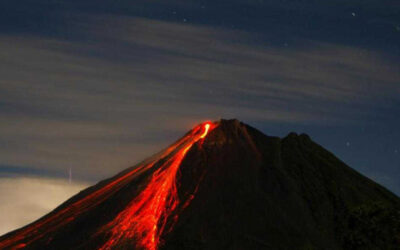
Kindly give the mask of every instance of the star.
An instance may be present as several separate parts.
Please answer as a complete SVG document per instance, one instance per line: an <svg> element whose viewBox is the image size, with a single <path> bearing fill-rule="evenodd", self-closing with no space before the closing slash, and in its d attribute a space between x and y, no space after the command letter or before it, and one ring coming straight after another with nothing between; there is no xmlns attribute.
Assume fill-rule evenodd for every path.
<svg viewBox="0 0 400 250"><path fill-rule="evenodd" d="M346 142L346 146L349 147L350 146L350 142Z"/></svg>

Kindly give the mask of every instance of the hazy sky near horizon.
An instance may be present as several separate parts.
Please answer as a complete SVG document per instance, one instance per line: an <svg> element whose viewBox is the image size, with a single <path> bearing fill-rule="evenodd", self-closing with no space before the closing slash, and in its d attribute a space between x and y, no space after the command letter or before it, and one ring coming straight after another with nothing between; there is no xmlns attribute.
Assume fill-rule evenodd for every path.
<svg viewBox="0 0 400 250"><path fill-rule="evenodd" d="M224 118L237 118L270 135L284 136L291 131L304 132L352 167L398 194L400 189L400 6L396 0L335 0L327 1L275 0L187 1L81 0L21 0L17 1L1 1L0 7L0 187L22 186L27 189L38 186L36 179L43 180L42 191L52 186L47 181L67 180L70 168L73 174L73 181L65 194L109 176L140 161L170 144L199 122ZM14 194L24 200L24 191ZM0 217L0 224L7 218Z"/></svg>

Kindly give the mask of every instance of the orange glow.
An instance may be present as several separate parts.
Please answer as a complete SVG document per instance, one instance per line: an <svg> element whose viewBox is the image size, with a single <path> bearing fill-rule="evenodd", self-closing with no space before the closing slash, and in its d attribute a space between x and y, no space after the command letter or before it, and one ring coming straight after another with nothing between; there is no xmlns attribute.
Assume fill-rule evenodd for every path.
<svg viewBox="0 0 400 250"><path fill-rule="evenodd" d="M111 233L111 236L101 249L109 249L122 241L135 239L136 244L136 248L142 248L150 250L156 250L160 242L160 237L164 231L169 216L179 204L179 199L177 194L176 179L176 175L182 161L189 150L196 142L205 138L211 129L217 125L208 122L195 127L190 133L179 140L154 158L123 174L117 176L103 186L95 190L82 198L67 206L54 212L32 224L20 230L12 237L0 242L0 249L7 248L15 249L23 248L36 240L44 237L49 233L64 225L73 221L78 215L95 207L126 185L134 178L140 174L149 171L154 171L144 189L130 202L126 208L122 211L110 222L98 231L101 233ZM167 159L162 165L153 170L153 168L161 159ZM192 197L186 201L184 207L194 198Z"/></svg>
<svg viewBox="0 0 400 250"><path fill-rule="evenodd" d="M193 144L202 139L208 134L211 125L207 123L203 125L203 132L199 135L189 135L188 141L183 143L179 150L168 160L155 171L152 175L150 181L142 192L112 221L100 231L111 231L112 235L109 240L105 243L101 249L110 249L119 242L129 239L136 239L136 248L141 249L156 250L160 243L160 237L164 231L168 218L178 205L179 201L176 184L176 176L180 165L186 154ZM196 128L194 132L199 131Z"/></svg>
<svg viewBox="0 0 400 250"><path fill-rule="evenodd" d="M205 137L207 134L210 128L210 124L209 123L205 123L207 124L204 124L204 131L202 135L201 134L200 138L205 138Z"/></svg>

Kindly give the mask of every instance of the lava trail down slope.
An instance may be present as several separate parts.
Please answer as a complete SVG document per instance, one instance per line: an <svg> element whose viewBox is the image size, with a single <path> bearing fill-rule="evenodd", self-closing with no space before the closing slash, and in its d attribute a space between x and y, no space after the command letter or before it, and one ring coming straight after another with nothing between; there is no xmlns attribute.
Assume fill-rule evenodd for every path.
<svg viewBox="0 0 400 250"><path fill-rule="evenodd" d="M378 184L356 172L329 152L311 140L308 135L292 133L283 138L268 136L237 120L221 120L216 122L207 122L197 126L168 148L137 165L127 169L113 177L86 189L65 202L49 214L30 224L0 237L0 249L142 249L146 250L207 249L400 249L400 199Z"/></svg>
<svg viewBox="0 0 400 250"><path fill-rule="evenodd" d="M95 208L130 182L135 177L148 171L152 172L142 189L115 218L100 228L94 235L109 234L108 240L101 246L95 246L100 249L111 249L127 242L132 242L132 248L154 250L158 248L159 238L165 228L169 216L178 206L180 201L177 196L176 177L181 162L187 152L195 143L204 139L210 131L216 127L216 123L207 122L196 127L181 139L169 147L163 152L152 159L122 174L102 185L68 205L58 209L49 215L15 233L14 235L0 242L0 249L7 248L17 249L22 248L29 248L31 244L35 245L36 241L47 241L47 245L51 242L53 233L59 229L74 221L76 217ZM184 205L188 205L188 199ZM177 219L176 215L173 220Z"/></svg>

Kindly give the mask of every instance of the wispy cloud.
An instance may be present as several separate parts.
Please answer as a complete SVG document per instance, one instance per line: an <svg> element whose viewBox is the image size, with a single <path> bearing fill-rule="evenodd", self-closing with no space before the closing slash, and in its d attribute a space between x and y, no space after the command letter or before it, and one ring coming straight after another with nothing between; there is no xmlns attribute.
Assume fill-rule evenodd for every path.
<svg viewBox="0 0 400 250"><path fill-rule="evenodd" d="M367 107L379 104L383 99L394 98L400 93L398 65L390 63L378 52L345 46L298 39L296 44L277 48L264 39L261 43L256 33L139 18L103 15L78 17L72 25L75 33L85 36L84 40L60 40L31 37L4 36L0 38L0 144L2 148L0 156L4 164L38 166L62 171L73 166L80 175L107 176L120 169L131 165L165 146L199 120L235 117L248 121L327 123L356 122L369 116Z"/></svg>

